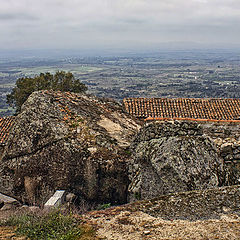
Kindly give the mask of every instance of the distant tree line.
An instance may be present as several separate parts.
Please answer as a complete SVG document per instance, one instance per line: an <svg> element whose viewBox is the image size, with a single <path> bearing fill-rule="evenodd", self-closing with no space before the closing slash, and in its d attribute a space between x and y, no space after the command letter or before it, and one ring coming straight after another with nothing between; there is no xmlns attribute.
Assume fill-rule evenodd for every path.
<svg viewBox="0 0 240 240"><path fill-rule="evenodd" d="M19 113L23 104L27 99L34 91L45 90L50 90L66 92L66 91L78 93L84 92L88 89L85 84L81 83L79 79L75 79L74 75L71 72L59 71L54 74L48 73L50 72L45 73L41 73L34 77L25 77L17 79L16 86L12 89L11 93L7 95L7 103L11 106L16 107L16 113Z"/></svg>

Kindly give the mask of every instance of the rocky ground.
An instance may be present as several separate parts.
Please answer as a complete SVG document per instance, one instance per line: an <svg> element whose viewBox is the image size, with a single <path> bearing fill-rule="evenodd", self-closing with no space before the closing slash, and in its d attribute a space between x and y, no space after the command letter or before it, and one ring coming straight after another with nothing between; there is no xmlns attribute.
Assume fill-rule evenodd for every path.
<svg viewBox="0 0 240 240"><path fill-rule="evenodd" d="M166 240L195 239L201 240L214 239L225 239L232 240L240 239L240 217L237 215L222 215L220 219L214 219L193 221L185 220L164 220L161 218L156 218L140 211L138 212L132 213L128 211L120 211L114 214L115 213L108 214L108 211L104 211L101 215L93 215L87 218L88 223L94 225L97 230L97 235L99 239L118 240L128 240L136 239L134 240L147 239L155 239L159 240L162 239ZM15 236L14 227L0 227L0 239L11 239L22 240L27 238Z"/></svg>
<svg viewBox="0 0 240 240"><path fill-rule="evenodd" d="M169 239L173 240L180 239L235 239L240 239L240 216L239 193L239 186L234 186L230 187L225 187L217 189L212 189L200 191L193 191L182 193L178 193L160 197L150 200L140 201L130 204L101 211L96 211L86 214L83 218L87 222L96 226L98 236L104 239L114 240L141 239Z"/></svg>
<svg viewBox="0 0 240 240"><path fill-rule="evenodd" d="M120 207L116 207L107 210L90 212L82 218L82 216L76 216L87 223L97 229L97 236L99 239L118 240L130 240L134 239L138 240L145 239L162 239L166 240L193 239L203 240L212 239L240 239L240 217L236 214L222 214L219 219L214 218L205 220L189 221L191 220L165 220L159 217L154 217L142 211L131 212ZM22 240L27 238L17 236L14 231L15 227L0 227L0 239L9 239ZM1 217L8 217L9 212L5 211L4 216L1 212Z"/></svg>
<svg viewBox="0 0 240 240"><path fill-rule="evenodd" d="M142 239L167 239L171 240L188 239L200 239L204 240L211 239L240 239L240 186L226 187L211 189L178 193L162 196L149 200L139 201L124 205L113 207L103 210L97 210L88 212L83 215L76 214L74 215L81 223L89 226L93 226L99 239L119 240ZM0 227L1 239L25 239L23 238L17 238L14 233L14 228L6 227ZM11 215L18 214L22 212L18 210L0 210L1 219L7 218Z"/></svg>
<svg viewBox="0 0 240 240"><path fill-rule="evenodd" d="M90 222L96 226L98 230L97 231L98 236L104 239L114 240L151 239L177 240L182 239L205 239L203 240L212 239L240 239L240 217L236 215L222 215L220 219L214 219L193 221L185 220L163 220L162 218L154 217L140 211L132 213L128 211L121 211L115 214L108 214L105 212L100 216L92 216Z"/></svg>

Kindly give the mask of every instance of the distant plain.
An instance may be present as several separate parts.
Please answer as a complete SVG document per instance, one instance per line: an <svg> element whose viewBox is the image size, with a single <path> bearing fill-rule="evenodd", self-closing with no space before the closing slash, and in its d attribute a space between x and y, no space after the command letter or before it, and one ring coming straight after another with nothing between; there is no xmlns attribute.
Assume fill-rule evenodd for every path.
<svg viewBox="0 0 240 240"><path fill-rule="evenodd" d="M6 96L14 86L17 79L21 77L29 77L34 76L40 73L48 72L53 73L57 71L69 71L73 73L75 77L79 79L88 86L88 93L94 94L101 97L113 98L121 102L122 99L128 97L165 97L176 98L181 97L204 98L240 98L240 52L232 51L197 51L167 51L155 53L137 54L133 53L129 54L113 56L83 57L73 57L69 56L59 57L36 57L0 58L0 116L12 115L15 111L6 104Z"/></svg>

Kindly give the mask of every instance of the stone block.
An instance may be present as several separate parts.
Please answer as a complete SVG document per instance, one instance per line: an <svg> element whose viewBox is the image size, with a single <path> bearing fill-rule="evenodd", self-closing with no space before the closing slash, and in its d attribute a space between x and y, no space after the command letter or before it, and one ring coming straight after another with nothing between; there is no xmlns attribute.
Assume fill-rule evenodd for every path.
<svg viewBox="0 0 240 240"><path fill-rule="evenodd" d="M45 203L44 207L57 207L61 205L64 201L65 195L65 193L66 195L65 190L57 190L51 198Z"/></svg>
<svg viewBox="0 0 240 240"><path fill-rule="evenodd" d="M5 203L12 203L17 202L17 200L13 198L6 195L0 193L0 202L3 201Z"/></svg>

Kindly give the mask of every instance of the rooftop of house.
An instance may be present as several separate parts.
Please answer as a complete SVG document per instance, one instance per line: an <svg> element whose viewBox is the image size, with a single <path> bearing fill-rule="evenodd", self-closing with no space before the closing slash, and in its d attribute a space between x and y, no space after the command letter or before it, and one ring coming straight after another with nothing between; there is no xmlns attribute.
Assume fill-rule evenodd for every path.
<svg viewBox="0 0 240 240"><path fill-rule="evenodd" d="M204 121L208 120L217 121L240 121L240 99L214 99L192 98L178 98L174 99L168 98L127 98L123 100L126 111L130 114L136 116L134 117L143 118L147 120L156 120L175 119L196 120L196 119Z"/></svg>
<svg viewBox="0 0 240 240"><path fill-rule="evenodd" d="M0 146L3 145L5 145L6 142L10 133L10 130L13 125L14 121L14 117L10 116L12 117L7 117L1 118L0 116Z"/></svg>

